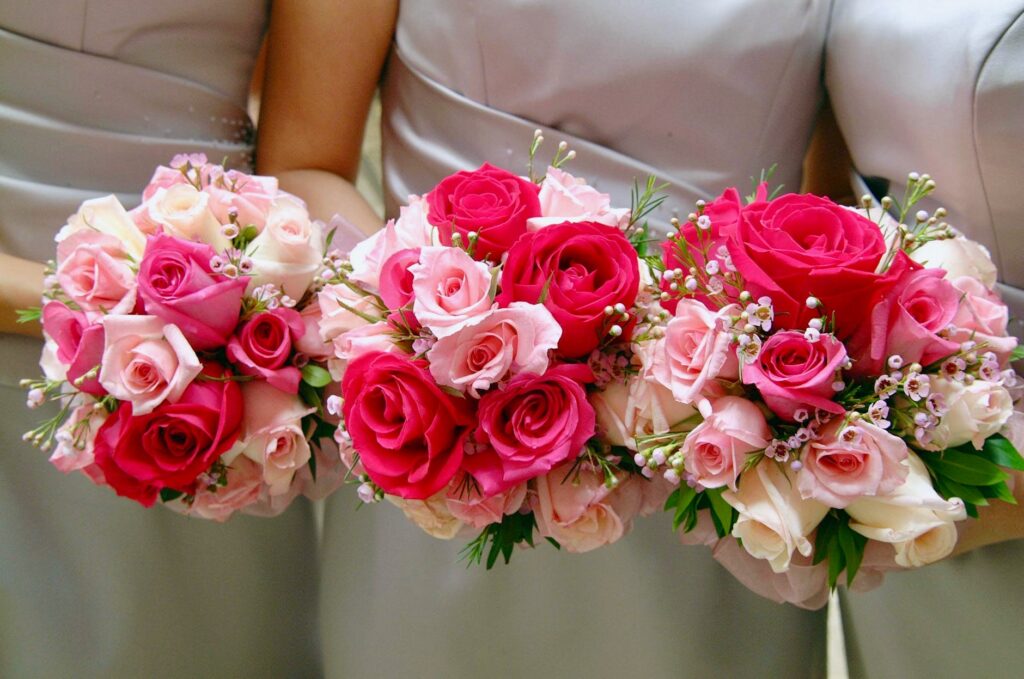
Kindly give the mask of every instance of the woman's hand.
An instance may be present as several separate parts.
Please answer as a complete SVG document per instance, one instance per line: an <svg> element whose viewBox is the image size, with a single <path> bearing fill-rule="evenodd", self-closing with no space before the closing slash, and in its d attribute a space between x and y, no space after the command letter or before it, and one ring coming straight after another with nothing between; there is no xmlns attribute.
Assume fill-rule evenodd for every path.
<svg viewBox="0 0 1024 679"><path fill-rule="evenodd" d="M988 545L1015 539L1024 539L1024 472L1011 472L1014 476L1012 487L1018 504L1015 505L996 500L986 507L979 507L979 518L966 520L960 524L959 538L952 556L963 554Z"/></svg>
<svg viewBox="0 0 1024 679"><path fill-rule="evenodd" d="M25 335L35 337L41 337L41 327L38 322L24 323L17 323L17 310L39 306L41 302L44 273L44 265L35 262L0 253L0 332Z"/></svg>

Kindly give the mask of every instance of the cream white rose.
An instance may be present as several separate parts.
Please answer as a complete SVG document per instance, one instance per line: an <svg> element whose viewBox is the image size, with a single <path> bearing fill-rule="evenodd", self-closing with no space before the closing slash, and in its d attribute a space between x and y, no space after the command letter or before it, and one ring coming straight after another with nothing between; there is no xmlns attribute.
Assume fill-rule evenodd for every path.
<svg viewBox="0 0 1024 679"><path fill-rule="evenodd" d="M911 259L931 268L940 267L947 271L947 279L953 280L962 276L967 276L977 279L990 289L994 287L997 279L997 270L989 252L983 245L961 236L950 239L931 241L911 252Z"/></svg>
<svg viewBox="0 0 1024 679"><path fill-rule="evenodd" d="M296 473L309 462L311 451L301 425L302 418L314 411L295 396L285 393L263 381L242 383L244 407L241 454L261 465L263 482L267 485L269 495L275 496L287 494ZM224 461L230 464L234 455L224 455Z"/></svg>
<svg viewBox="0 0 1024 679"><path fill-rule="evenodd" d="M932 438L927 448L934 450L941 450L970 442L979 450L986 439L1000 431L1013 413L1013 403L1009 391L1001 385L976 379L970 386L951 379L933 377L931 381L932 394L941 394L948 410L942 417L939 424L931 431Z"/></svg>
<svg viewBox="0 0 1024 679"><path fill-rule="evenodd" d="M210 195L200 191L190 184L177 184L167 188L159 188L145 204L146 216L150 222L160 227L168 234L185 240L197 241L209 244L218 252L230 247L230 242L221 231L221 225L209 207Z"/></svg>
<svg viewBox="0 0 1024 679"><path fill-rule="evenodd" d="M126 253L137 262L141 260L146 244L146 238L142 231L138 228L116 196L110 195L84 201L78 211L68 219L68 223L60 230L55 239L59 243L75 232L88 229L113 236L121 242Z"/></svg>
<svg viewBox="0 0 1024 679"><path fill-rule="evenodd" d="M675 430L698 411L692 406L678 402L669 389L654 381L642 379L614 380L590 398L595 410L598 424L608 441L614 445L624 446L633 451L637 450L636 438Z"/></svg>
<svg viewBox="0 0 1024 679"><path fill-rule="evenodd" d="M463 523L449 511L444 492L424 500L409 500L390 495L385 496L390 502L401 509L407 518L417 525L425 532L433 537L448 540L454 538L463 527Z"/></svg>
<svg viewBox="0 0 1024 679"><path fill-rule="evenodd" d="M254 265L249 289L267 283L277 284L289 297L299 301L322 266L324 251L324 237L321 223L311 221L305 205L299 199L289 196L285 196L277 199L271 208L262 232L251 242L249 250Z"/></svg>

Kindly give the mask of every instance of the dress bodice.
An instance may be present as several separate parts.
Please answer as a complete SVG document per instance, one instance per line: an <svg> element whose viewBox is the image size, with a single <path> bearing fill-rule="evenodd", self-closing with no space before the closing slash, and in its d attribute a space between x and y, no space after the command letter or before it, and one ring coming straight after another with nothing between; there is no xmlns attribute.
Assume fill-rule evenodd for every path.
<svg viewBox="0 0 1024 679"><path fill-rule="evenodd" d="M938 184L935 200L951 210L949 222L988 247L999 267L1003 293L1016 316L1024 315L1024 190L1024 0L986 0L982 3L957 0L846 0L836 3L827 48L827 84L837 119L860 175L888 181L890 194L902 195L902 180L910 170L930 173Z"/></svg>
<svg viewBox="0 0 1024 679"><path fill-rule="evenodd" d="M799 185L801 165L822 91L820 69L830 4L827 0L760 2L752 0L609 2L519 0L419 0L401 5L395 47L386 78L384 110L385 181L391 210L411 192L425 192L443 175L488 161L523 170L532 129L540 127L552 145L565 138L579 153L569 170L587 177L625 206L633 180L651 171L674 186L665 208L688 212L694 199L715 195L728 184L748 188L751 176L777 162L777 179L793 190Z"/></svg>

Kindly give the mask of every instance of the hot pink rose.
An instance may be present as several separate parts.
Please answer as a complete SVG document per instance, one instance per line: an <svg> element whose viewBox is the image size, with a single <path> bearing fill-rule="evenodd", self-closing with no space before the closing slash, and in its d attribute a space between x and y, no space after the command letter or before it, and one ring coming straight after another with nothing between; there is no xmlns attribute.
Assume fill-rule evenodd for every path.
<svg viewBox="0 0 1024 679"><path fill-rule="evenodd" d="M548 167L540 188L539 196L541 216L528 219L528 229L532 231L549 226L569 221L590 221L624 229L628 224L630 215L629 209L612 209L610 196L598 191L583 180L555 167Z"/></svg>
<svg viewBox="0 0 1024 679"><path fill-rule="evenodd" d="M820 431L821 439L808 443L801 458L802 466L797 476L797 486L804 499L814 499L830 507L845 508L849 503L865 497L888 494L903 483L908 473L907 467L901 463L907 456L907 447L903 440L864 420L859 420L845 424L842 418L836 418Z"/></svg>
<svg viewBox="0 0 1024 679"><path fill-rule="evenodd" d="M875 272L887 249L883 236L877 225L858 213L840 206L826 198L805 194L786 194L769 202L759 201L743 207L739 222L728 238L728 251L747 289L756 298L770 296L774 305L776 326L786 329L803 329L812 317L822 312L806 307L807 298L813 296L821 300L826 314L835 315L838 337L846 338L862 324L870 310L865 303L878 289L891 284L889 277Z"/></svg>
<svg viewBox="0 0 1024 679"><path fill-rule="evenodd" d="M45 331L57 344L57 359L67 367L66 378L73 386L86 393L99 397L106 393L98 379L104 344L104 327L99 323L90 325L84 313L71 310L61 302L49 302L42 309L42 324Z"/></svg>
<svg viewBox="0 0 1024 679"><path fill-rule="evenodd" d="M581 553L614 543L630 531L633 518L639 513L643 500L642 479L620 477L618 485L613 489L606 487L604 473L588 464L580 464L574 468L574 462L567 462L554 468L547 474L535 480L536 493L531 502L540 534L555 540L568 552Z"/></svg>
<svg viewBox="0 0 1024 679"><path fill-rule="evenodd" d="M221 522L225 521L237 511L252 506L260 500L263 487L262 466L240 454L227 465L227 485L212 488L202 487L196 490L193 503L187 508L186 513L193 514L205 519Z"/></svg>
<svg viewBox="0 0 1024 679"><path fill-rule="evenodd" d="M831 335L821 335L817 341L809 341L802 332L785 331L774 334L764 343L758 356L743 366L743 383L755 385L770 409L781 418L794 422L796 410L806 409L812 412L816 408L839 415L845 410L831 398L837 393L833 387L847 358L845 346Z"/></svg>
<svg viewBox="0 0 1024 679"><path fill-rule="evenodd" d="M956 329L947 337L950 341L958 343L973 341L978 344L980 352L992 351L997 355L1001 365L1005 365L1017 343L1016 338L1008 336L1008 308L995 292L990 290L980 281L971 277L964 276L953 280L952 284L962 295L957 312L952 321Z"/></svg>
<svg viewBox="0 0 1024 679"><path fill-rule="evenodd" d="M397 251L385 261L380 273L380 296L384 303L392 311L388 320L398 328L407 328L414 333L420 326L412 310L415 294L413 287L414 276L410 268L420 262L420 248L411 248Z"/></svg>
<svg viewBox="0 0 1024 679"><path fill-rule="evenodd" d="M907 271L897 282L888 294L869 300L870 314L865 324L849 341L850 354L855 359L854 370L858 375L876 375L884 370L884 364L889 355L899 354L906 364L916 362L926 365L958 351L959 344L939 335L950 325L957 313L961 294L944 276L944 270L915 268Z"/></svg>
<svg viewBox="0 0 1024 679"><path fill-rule="evenodd" d="M748 454L765 448L771 440L771 433L763 414L756 404L743 398L734 396L725 396L712 402L712 413L686 437L682 447L685 469L698 483L707 488L729 487L735 491L737 478L742 470Z"/></svg>
<svg viewBox="0 0 1024 679"><path fill-rule="evenodd" d="M714 380L734 381L738 376L738 358L732 348L731 318L741 313L737 305L730 305L717 312L711 311L700 302L692 299L681 299L676 308L675 315L665 327L665 336L656 343L653 352L651 369L656 380L671 391L677 401L688 404L719 394L721 389Z"/></svg>
<svg viewBox="0 0 1024 679"><path fill-rule="evenodd" d="M244 411L242 435L244 442L241 454L261 464L263 481L267 485L269 496L279 496L288 493L297 472L307 465L311 457L311 448L302 428L302 418L316 410L307 406L297 397L279 390L268 383L250 382L242 385Z"/></svg>
<svg viewBox="0 0 1024 679"><path fill-rule="evenodd" d="M487 265L474 260L461 249L446 247L426 247L421 250L419 262L409 267L413 277L412 288L414 295L413 310L417 320L439 337L453 333L470 320L488 312L494 305L490 297L491 274Z"/></svg>
<svg viewBox="0 0 1024 679"><path fill-rule="evenodd" d="M297 393L301 376L298 368L289 363L295 342L305 334L305 325L299 313L293 309L281 307L254 315L227 342L227 358L234 363L242 374L257 376L266 380L272 386L291 395Z"/></svg>
<svg viewBox="0 0 1024 679"><path fill-rule="evenodd" d="M220 381L228 374L219 366L209 363L204 369L214 380L197 379L191 383L176 403L163 403L147 415L133 416L131 402L122 403L99 430L95 443L95 459L107 482L119 495L133 499L148 507L155 503L162 487L192 493L198 476L209 469L213 462L230 448L238 438L242 417L242 397L238 384L230 380Z"/></svg>
<svg viewBox="0 0 1024 679"><path fill-rule="evenodd" d="M122 401L131 401L135 416L147 414L163 402L176 402L187 387L202 370L202 366L194 351L178 328L154 316L132 316L110 315L103 318L105 341L99 381L109 394Z"/></svg>
<svg viewBox="0 0 1024 679"><path fill-rule="evenodd" d="M429 207L428 219L438 228L442 245L452 245L452 233L459 232L465 244L469 242L468 233L475 232L478 237L473 256L479 259L499 259L527 229L527 220L541 215L538 186L529 181L486 163L473 172L462 171L445 178L425 197Z"/></svg>
<svg viewBox="0 0 1024 679"><path fill-rule="evenodd" d="M61 287L83 311L114 314L130 313L136 302L136 291L135 276L129 265L128 255L116 237L95 231L84 230L74 232L58 244L56 277Z"/></svg>
<svg viewBox="0 0 1024 679"><path fill-rule="evenodd" d="M621 304L630 310L638 296L640 279L636 253L621 231L616 228L590 222L557 224L525 235L510 250L501 276L501 292L496 299L501 306L507 306L514 301L545 304L563 329L559 352L570 359L590 354L606 336L613 321L604 312L606 307ZM619 321L623 342L631 336L632 321Z"/></svg>
<svg viewBox="0 0 1024 679"><path fill-rule="evenodd" d="M549 353L557 347L561 329L548 310L542 306L516 302L504 309L497 309L471 321L454 333L440 338L427 353L431 373L439 384L453 388L479 398L482 393L508 376L524 372L543 374L549 366Z"/></svg>
<svg viewBox="0 0 1024 679"><path fill-rule="evenodd" d="M500 523L504 516L516 513L523 506L527 493L527 485L524 483L514 487L505 492L486 498L465 484L460 484L457 476L446 493L447 508L456 519L481 530L491 524Z"/></svg>
<svg viewBox="0 0 1024 679"><path fill-rule="evenodd" d="M249 175L236 170L228 170L216 181L205 187L204 191L210 195L209 208L222 224L229 224L231 212L236 213L238 223L244 227L250 225L262 229L275 198L278 194L278 181L275 177L267 176Z"/></svg>
<svg viewBox="0 0 1024 679"><path fill-rule="evenodd" d="M215 253L210 246L159 234L149 238L140 267L138 280L139 292L145 311L179 327L195 350L211 350L224 346L236 326L241 309L241 302L248 280L244 277L232 279L213 273L209 263Z"/></svg>
<svg viewBox="0 0 1024 679"><path fill-rule="evenodd" d="M474 421L468 401L450 396L439 389L430 376L425 361L412 360L392 354L373 352L359 357L349 364L342 382L344 421L364 468L371 479L387 493L410 499L427 499L449 484L461 466L469 427Z"/></svg>
<svg viewBox="0 0 1024 679"><path fill-rule="evenodd" d="M544 374L521 373L509 381L504 389L490 391L481 398L478 414L479 426L475 439L484 448L465 458L464 466L479 483L486 497L543 474L564 461L576 458L596 430L596 417L583 386L593 380L593 374L587 366L576 364L565 364L551 368Z"/></svg>

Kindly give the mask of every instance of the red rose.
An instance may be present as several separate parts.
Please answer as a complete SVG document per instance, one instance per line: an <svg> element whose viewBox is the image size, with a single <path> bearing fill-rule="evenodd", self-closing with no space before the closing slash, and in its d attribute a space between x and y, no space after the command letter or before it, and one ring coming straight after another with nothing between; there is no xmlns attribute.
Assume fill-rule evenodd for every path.
<svg viewBox="0 0 1024 679"><path fill-rule="evenodd" d="M85 313L72 310L61 302L49 302L42 309L42 323L46 333L57 343L57 359L67 367L67 381L81 391L100 398L107 393L98 380L98 373L78 384L77 380L93 369L100 367L104 346L104 329L101 323L90 325Z"/></svg>
<svg viewBox="0 0 1024 679"><path fill-rule="evenodd" d="M538 303L541 298L563 330L558 349L563 356L573 358L589 355L606 335L611 324L618 323L623 330L622 339L629 340L633 322L623 322L618 315L609 320L604 308L621 303L629 310L637 298L640 282L637 256L629 242L618 228L591 222L579 222L555 225L524 235L509 252L501 277L501 292L496 299L503 308L515 301Z"/></svg>
<svg viewBox="0 0 1024 679"><path fill-rule="evenodd" d="M743 383L755 385L765 402L774 413L785 420L795 421L794 413L799 409L806 409L812 415L815 408L840 415L845 409L833 400L836 391L831 387L838 379L839 372L848 357L843 344L830 335L821 335L818 341L811 342L802 333L795 331L784 331L775 334L765 341L757 358L743 366Z"/></svg>
<svg viewBox="0 0 1024 679"><path fill-rule="evenodd" d="M527 230L527 220L541 215L538 186L507 171L486 163L473 172L462 171L445 178L426 197L429 208L428 221L438 227L442 244L451 246L453 230L458 232L467 244L469 232L476 232L479 237L474 252L474 258L498 260Z"/></svg>
<svg viewBox="0 0 1024 679"><path fill-rule="evenodd" d="M260 377L279 390L292 394L297 393L301 376L298 368L288 363L294 344L306 333L305 324L299 312L289 308L277 308L254 316L242 326L238 333L228 340L227 355L242 374Z"/></svg>
<svg viewBox="0 0 1024 679"><path fill-rule="evenodd" d="M842 207L825 198L810 195L788 194L769 202L754 203L743 208L740 221L729 240L728 249L734 265L743 278L747 289L755 299L765 295L770 297L774 306L776 326L785 329L804 329L811 318L824 314L835 319L837 336L845 340L866 318L869 308L865 302L882 286L892 285L890 278L875 272L887 249L880 229L876 224L854 211ZM824 308L810 309L805 302L812 296L820 300Z"/></svg>
<svg viewBox="0 0 1024 679"><path fill-rule="evenodd" d="M488 391L480 400L476 438L485 449L465 457L464 467L480 484L486 498L549 472L554 467L579 455L587 441L595 435L596 420L595 411L587 399L584 385L594 380L590 367L580 364L564 364L550 369L543 375L522 373L513 378L504 389Z"/></svg>
<svg viewBox="0 0 1024 679"><path fill-rule="evenodd" d="M387 318L395 328L405 328L414 333L421 328L412 311L414 297L413 284L413 275L408 268L420 262L420 248L410 248L400 250L391 255L381 267L379 288L381 299L391 312Z"/></svg>
<svg viewBox="0 0 1024 679"><path fill-rule="evenodd" d="M216 252L209 245L184 240L163 234L158 234L148 239L138 276L138 288L145 312L178 326L196 351L222 348L234 330L240 314L242 298L249 279L245 276L233 279L211 272L210 261Z"/></svg>
<svg viewBox="0 0 1024 679"><path fill-rule="evenodd" d="M209 469L213 463L235 443L241 428L243 409L241 390L235 381L205 380L201 376L190 384L177 402L162 404L146 415L133 416L130 402L123 402L97 432L94 450L95 462L102 471L105 480L119 495L133 499L147 507L153 505L161 489L166 488L192 493L197 476ZM229 375L220 365L208 364L203 373L215 379Z"/></svg>
<svg viewBox="0 0 1024 679"><path fill-rule="evenodd" d="M369 477L386 492L408 499L425 499L440 491L450 482L462 464L468 428L473 421L468 401L450 396L439 388L429 374L426 361L414 360L390 353L370 352L355 359L348 365L342 383L344 423Z"/></svg>

